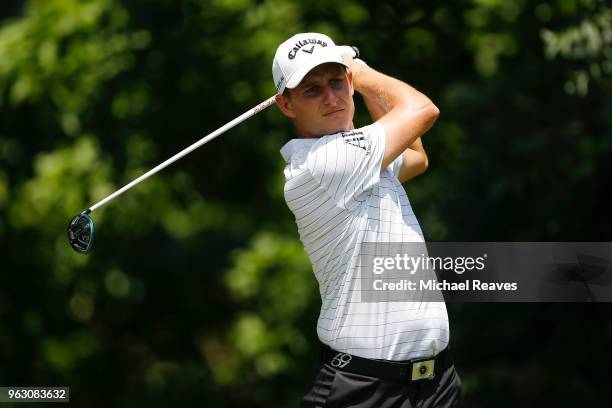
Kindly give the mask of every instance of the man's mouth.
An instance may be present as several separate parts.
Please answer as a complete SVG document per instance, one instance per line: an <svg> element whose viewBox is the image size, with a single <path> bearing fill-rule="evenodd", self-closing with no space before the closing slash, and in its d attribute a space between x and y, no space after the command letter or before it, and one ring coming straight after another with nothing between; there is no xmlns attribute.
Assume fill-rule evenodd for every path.
<svg viewBox="0 0 612 408"><path fill-rule="evenodd" d="M337 108L333 110L331 110L331 111L324 114L323 116L328 116L338 112L340 112L344 110L343 108Z"/></svg>

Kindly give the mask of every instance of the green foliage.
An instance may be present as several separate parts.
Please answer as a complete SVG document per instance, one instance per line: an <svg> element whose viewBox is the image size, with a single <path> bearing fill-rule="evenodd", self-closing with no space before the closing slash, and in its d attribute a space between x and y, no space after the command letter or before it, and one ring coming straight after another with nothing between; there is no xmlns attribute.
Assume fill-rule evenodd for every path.
<svg viewBox="0 0 612 408"><path fill-rule="evenodd" d="M271 63L277 44L298 31L324 31L342 44L358 45L370 66L409 82L432 98L443 114L423 140L430 159L430 170L405 186L428 240L470 241L609 240L610 218L606 199L612 152L612 102L610 94L612 9L602 0L427 2L420 5L394 2L246 0L121 1L117 0L30 0L11 17L0 21L0 253L3 275L0 297L0 384L71 385L71 399L82 406L297 406L308 367L318 348L315 329L320 302L314 277L283 197L283 163L278 149L294 134L289 122L274 108L266 110L95 212L95 251L86 258L72 251L66 243L66 225L72 216L272 94ZM577 350L588 349L604 362L612 329L604 305L450 305L451 336L468 406L606 406L607 371L589 357L571 360ZM369 123L369 116L358 99L357 125Z"/></svg>
<svg viewBox="0 0 612 408"><path fill-rule="evenodd" d="M225 276L225 281L230 293L245 310L236 319L229 331L230 361L222 359L215 362L213 369L218 375L219 383L239 383L251 369L264 378L280 374L287 370L290 361L297 356L303 358L308 348L306 337L295 326L305 313L312 311L313 305L318 303L318 295L308 261L305 256L301 243L293 237L285 237L269 233L261 233L254 237L252 244L249 248L235 252L233 266ZM236 355L240 364L233 367L233 373L229 372Z"/></svg>
<svg viewBox="0 0 612 408"><path fill-rule="evenodd" d="M132 51L146 47L151 39L147 30L126 30L129 20L128 13L115 1L31 1L27 8L28 18L18 20L5 26L0 33L0 52L3 56L0 66L0 94L7 94L6 102L13 106L45 100L52 102L57 109L60 123L65 134L76 135L80 128L79 116L93 101L104 83L133 66L134 62Z"/></svg>
<svg viewBox="0 0 612 408"><path fill-rule="evenodd" d="M586 12L586 16L577 24L555 31L545 28L540 32L545 45L546 56L550 59L560 58L572 61L576 63L565 84L565 90L570 94L587 95L590 81L596 81L608 88L612 82L612 9L605 5L604 1L592 1L580 5Z"/></svg>

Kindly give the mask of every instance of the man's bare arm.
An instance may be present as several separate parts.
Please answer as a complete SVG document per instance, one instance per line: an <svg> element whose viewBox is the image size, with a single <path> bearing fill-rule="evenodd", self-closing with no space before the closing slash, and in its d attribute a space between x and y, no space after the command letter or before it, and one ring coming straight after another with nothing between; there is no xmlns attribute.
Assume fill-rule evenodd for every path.
<svg viewBox="0 0 612 408"><path fill-rule="evenodd" d="M428 159L420 137L418 137L413 144L412 144L401 154L403 162L398 178L402 184L403 183L425 172L428 167ZM364 101L373 121L376 121L383 117L388 111L373 99L366 96L363 96Z"/></svg>
<svg viewBox="0 0 612 408"><path fill-rule="evenodd" d="M404 183L425 172L428 167L428 158L424 150L418 150L423 147L420 138L402 153L403 162L398 177L400 183Z"/></svg>
<svg viewBox="0 0 612 408"><path fill-rule="evenodd" d="M380 73L367 66L355 62L350 58L346 59L351 68L355 90L361 94L372 117L384 126L387 134L385 153L381 169L384 169L401 154L404 161L399 177L400 181L404 182L426 170L428 162L420 137L432 126L439 114L437 107L423 94L403 82Z"/></svg>

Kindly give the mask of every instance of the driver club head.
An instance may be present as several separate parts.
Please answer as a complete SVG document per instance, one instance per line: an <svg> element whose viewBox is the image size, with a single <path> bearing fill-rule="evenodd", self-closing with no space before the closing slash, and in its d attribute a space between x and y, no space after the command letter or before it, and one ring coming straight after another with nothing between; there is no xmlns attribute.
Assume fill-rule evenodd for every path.
<svg viewBox="0 0 612 408"><path fill-rule="evenodd" d="M89 216L90 210L86 210L75 216L70 222L68 228L68 237L71 247L76 251L82 254L88 254L92 249L94 234L94 224L93 219Z"/></svg>

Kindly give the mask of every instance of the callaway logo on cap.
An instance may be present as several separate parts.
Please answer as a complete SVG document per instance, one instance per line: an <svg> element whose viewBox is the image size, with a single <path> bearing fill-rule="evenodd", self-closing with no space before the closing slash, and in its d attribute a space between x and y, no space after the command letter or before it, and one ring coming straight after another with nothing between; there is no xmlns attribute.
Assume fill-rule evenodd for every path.
<svg viewBox="0 0 612 408"><path fill-rule="evenodd" d="M323 34L317 33L301 33L293 36L281 44L278 48L276 52L272 67L273 78L278 94L282 94L286 88L292 89L297 86L310 70L323 63L333 62L348 66L343 60L341 55L331 38Z"/></svg>

